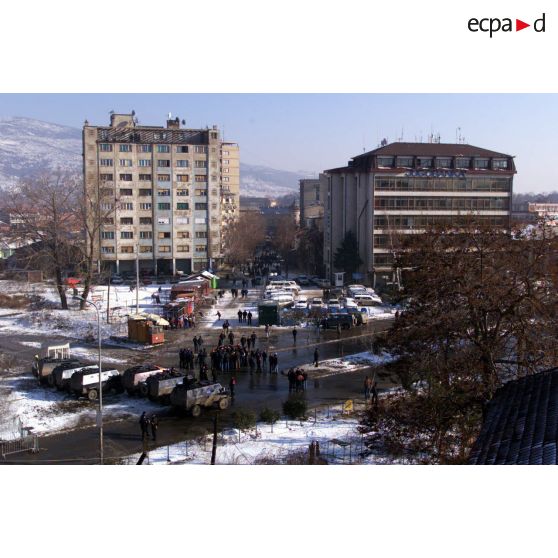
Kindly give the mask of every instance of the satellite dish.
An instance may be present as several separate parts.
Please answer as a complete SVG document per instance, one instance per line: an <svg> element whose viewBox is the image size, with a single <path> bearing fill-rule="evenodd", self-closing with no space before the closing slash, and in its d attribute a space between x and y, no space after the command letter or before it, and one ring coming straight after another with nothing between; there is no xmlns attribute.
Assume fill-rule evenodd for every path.
<svg viewBox="0 0 558 558"><path fill-rule="evenodd" d="M183 126L184 125L186 124L186 123L184 119L181 121Z"/></svg>
<svg viewBox="0 0 558 558"><path fill-rule="evenodd" d="M135 114L135 110L132 110L131 113L132 116L135 116L136 112Z"/></svg>

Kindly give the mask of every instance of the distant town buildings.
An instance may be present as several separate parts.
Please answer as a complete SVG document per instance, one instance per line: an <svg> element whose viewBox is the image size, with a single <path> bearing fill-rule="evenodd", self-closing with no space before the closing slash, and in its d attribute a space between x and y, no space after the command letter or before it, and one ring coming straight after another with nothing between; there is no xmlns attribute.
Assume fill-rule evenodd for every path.
<svg viewBox="0 0 558 558"><path fill-rule="evenodd" d="M321 179L302 179L299 181L300 195L299 199L300 209L300 226L303 228L310 228L315 227L323 231L324 203L327 197L327 181L320 175Z"/></svg>
<svg viewBox="0 0 558 558"><path fill-rule="evenodd" d="M182 127L179 118L167 120L166 127L140 125L133 114L111 114L110 126L93 126L86 122L83 128L83 151L85 190L104 212L98 243L98 258L103 265L118 273L135 270L136 252L141 270L161 274L197 271L219 264L224 256L223 249L227 228L239 216L239 149L238 144L222 140L219 128L191 129Z"/></svg>
<svg viewBox="0 0 558 558"><path fill-rule="evenodd" d="M324 261L328 278L335 270L334 255L347 232L352 231L357 237L360 256L364 263L361 267L362 279L374 285L388 283L395 280L392 266L394 249L398 235L423 232L431 225L442 224L457 227L473 214L476 221L492 226L509 228L510 222L513 176L516 172L513 156L465 144L421 143L398 143L384 144L379 148L352 158L347 166L326 171L321 180L327 192L324 223Z"/></svg>

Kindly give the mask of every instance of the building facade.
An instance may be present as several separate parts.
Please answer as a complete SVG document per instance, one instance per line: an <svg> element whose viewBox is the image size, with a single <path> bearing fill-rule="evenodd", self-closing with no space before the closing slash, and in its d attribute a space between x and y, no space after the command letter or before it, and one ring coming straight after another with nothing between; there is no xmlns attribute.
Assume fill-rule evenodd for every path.
<svg viewBox="0 0 558 558"><path fill-rule="evenodd" d="M303 228L309 228L316 227L323 231L324 202L327 196L327 183L323 178L321 174L319 179L301 179L299 182L300 198L299 196L300 212L300 226Z"/></svg>
<svg viewBox="0 0 558 558"><path fill-rule="evenodd" d="M118 273L133 271L138 257L140 269L156 274L187 273L218 266L222 259L227 228L239 215L239 148L237 144L223 141L217 127L202 129L182 129L180 119L168 119L165 127L139 125L133 114L111 114L110 126L91 126L86 122L83 128L84 185L87 198L99 211L89 213L89 219L102 219L96 250L100 266Z"/></svg>
<svg viewBox="0 0 558 558"><path fill-rule="evenodd" d="M328 170L321 178L327 193L324 224L324 262L328 279L335 271L334 254L348 231L352 231L357 237L360 256L363 262L358 277L374 287L396 281L393 260L394 249L399 235L419 233L434 225L458 226L474 216L475 221L495 227L509 228L514 177L516 171L513 156L463 144L421 143L392 143L355 157L345 167Z"/></svg>

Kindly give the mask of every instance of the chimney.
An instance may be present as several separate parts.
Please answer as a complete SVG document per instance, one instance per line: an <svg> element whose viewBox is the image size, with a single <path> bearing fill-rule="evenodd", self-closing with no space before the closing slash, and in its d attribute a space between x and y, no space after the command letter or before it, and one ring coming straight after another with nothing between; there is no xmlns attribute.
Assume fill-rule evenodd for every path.
<svg viewBox="0 0 558 558"><path fill-rule="evenodd" d="M180 120L177 116L175 119L167 119L167 128L170 129L180 129Z"/></svg>

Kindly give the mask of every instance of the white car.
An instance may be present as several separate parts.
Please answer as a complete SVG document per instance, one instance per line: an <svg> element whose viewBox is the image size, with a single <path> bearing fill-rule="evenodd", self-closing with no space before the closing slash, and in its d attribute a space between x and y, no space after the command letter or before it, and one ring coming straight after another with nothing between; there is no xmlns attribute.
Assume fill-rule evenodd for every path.
<svg viewBox="0 0 558 558"><path fill-rule="evenodd" d="M312 299L309 305L310 308L322 308L323 306L323 301L321 298L317 297L316 297Z"/></svg>
<svg viewBox="0 0 558 558"><path fill-rule="evenodd" d="M330 310L334 310L335 309L337 310L341 308L341 305L338 299L334 298L330 299L329 299L327 303Z"/></svg>
<svg viewBox="0 0 558 558"><path fill-rule="evenodd" d="M116 285L120 285L124 283L124 280L121 275L115 274L113 275L112 275L110 280L111 284Z"/></svg>
<svg viewBox="0 0 558 558"><path fill-rule="evenodd" d="M307 309L308 305L306 298L303 299L303 300L299 298L298 302L297 300L294 307L297 309Z"/></svg>
<svg viewBox="0 0 558 558"><path fill-rule="evenodd" d="M358 305L354 298L353 298L348 297L343 300L343 304L345 308L356 308L359 306Z"/></svg>
<svg viewBox="0 0 558 558"><path fill-rule="evenodd" d="M364 305L368 306L381 305L382 301L381 298L376 295L368 294L358 294L354 296L354 298L358 305Z"/></svg>

